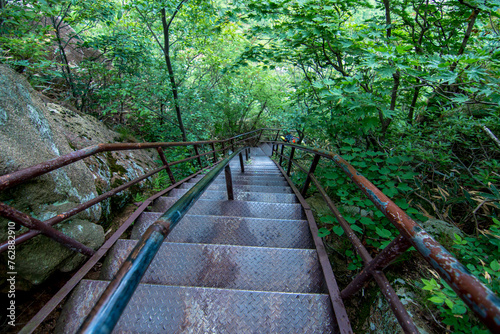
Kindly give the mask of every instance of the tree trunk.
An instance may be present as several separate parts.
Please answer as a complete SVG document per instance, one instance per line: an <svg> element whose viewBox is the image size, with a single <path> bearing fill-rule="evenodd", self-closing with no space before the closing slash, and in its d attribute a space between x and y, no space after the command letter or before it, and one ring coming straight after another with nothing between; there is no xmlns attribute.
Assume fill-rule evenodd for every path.
<svg viewBox="0 0 500 334"><path fill-rule="evenodd" d="M179 128L182 134L183 141L187 141L186 131L183 124L181 112L179 102L177 86L175 80L170 58L169 52L170 48L169 37L169 27L173 20L185 1L183 0L178 6L170 19L170 20L167 24L166 17L166 12L164 8L161 10L162 18L162 22L164 38L164 54L169 76L170 80L174 103L175 108L177 116Z"/></svg>

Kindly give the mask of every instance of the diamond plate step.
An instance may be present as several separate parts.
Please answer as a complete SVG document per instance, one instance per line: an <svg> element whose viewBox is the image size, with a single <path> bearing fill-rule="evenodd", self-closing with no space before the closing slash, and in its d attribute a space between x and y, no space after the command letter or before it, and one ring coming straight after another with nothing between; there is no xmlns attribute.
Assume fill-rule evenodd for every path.
<svg viewBox="0 0 500 334"><path fill-rule="evenodd" d="M233 182L233 186L240 185L248 185L269 186L284 186L282 187L288 186L288 182L284 180L257 180L249 179L245 180L239 179L235 179L237 180L232 180ZM226 180L217 178L211 183L214 184L226 184ZM198 182L198 180L190 180L186 183L194 183Z"/></svg>
<svg viewBox="0 0 500 334"><path fill-rule="evenodd" d="M186 215L172 231L167 236L166 241L173 242L215 244L284 248L298 248L309 249L313 248L313 244L308 224L306 220L279 220L252 218L207 216L203 215ZM130 239L139 239L149 226L161 216L161 213L145 212L136 220Z"/></svg>
<svg viewBox="0 0 500 334"><path fill-rule="evenodd" d="M269 176L263 173L255 175L253 174L246 175L245 173L239 173L236 175L232 175L232 178L233 182L237 180L247 180L268 181L286 181L284 177L281 175L271 175ZM214 180L224 180L226 179L224 173L222 173ZM198 180L202 179L205 175L199 175L195 177L190 180Z"/></svg>
<svg viewBox="0 0 500 334"><path fill-rule="evenodd" d="M278 203L298 203L297 197L293 194L270 193L254 192L252 193L239 191L234 193L234 200L245 201L269 202ZM208 190L203 193L200 199L221 200L227 200L227 191L210 191ZM169 192L169 197L176 197L178 198L185 194L189 189L174 189Z"/></svg>
<svg viewBox="0 0 500 334"><path fill-rule="evenodd" d="M235 193L240 191L245 192L257 192L278 193L293 193L292 189L288 186L270 186L248 185L233 185L233 190ZM221 191L226 191L226 184L212 183L206 190ZM177 188L184 189L189 189L193 187L195 183L184 183Z"/></svg>
<svg viewBox="0 0 500 334"><path fill-rule="evenodd" d="M305 216L300 204L282 203L250 202L233 200L217 201L198 199L189 210L186 214L197 215L229 216L258 218L281 219L304 220ZM161 197L156 200L152 206L151 211L156 212L166 212L179 198L167 197Z"/></svg>
<svg viewBox="0 0 500 334"><path fill-rule="evenodd" d="M321 267L318 262L316 250L305 249L272 248L223 245L176 243L167 242L162 244L157 254L151 263L141 280L142 283L181 286L189 286L223 288L230 289L267 291L309 293L318 293L325 292L324 281ZM111 280L136 244L136 240L119 239L109 252L101 270L101 279Z"/></svg>
<svg viewBox="0 0 500 334"><path fill-rule="evenodd" d="M270 333L337 333L329 296L321 294L306 294L261 292L207 288L180 287L140 284L112 333ZM75 333L109 282L83 280L75 289L62 312L55 333Z"/></svg>

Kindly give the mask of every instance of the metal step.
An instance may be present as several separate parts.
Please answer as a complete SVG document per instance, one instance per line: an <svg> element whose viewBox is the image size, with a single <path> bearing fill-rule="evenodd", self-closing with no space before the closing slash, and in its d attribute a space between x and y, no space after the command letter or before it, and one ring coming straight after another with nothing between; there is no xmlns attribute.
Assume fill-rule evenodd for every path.
<svg viewBox="0 0 500 334"><path fill-rule="evenodd" d="M301 220L306 219L300 204L283 203L250 202L233 200L219 201L205 200L201 199L195 202L186 214L195 215L230 216L257 218L280 219L284 219ZM159 197L153 204L150 211L155 212L166 212L179 198L167 197Z"/></svg>
<svg viewBox="0 0 500 334"><path fill-rule="evenodd" d="M288 182L284 180L257 180L249 179L245 180L237 179L236 180L232 180L233 182L233 186L240 185L248 185L269 186L284 186L282 187L288 186ZM212 184L226 184L226 182L225 178L223 179L218 178L214 180ZM199 181L200 180L190 180L186 183L195 183Z"/></svg>
<svg viewBox="0 0 500 334"><path fill-rule="evenodd" d="M329 295L244 291L207 288L180 287L140 284L112 333L259 333L337 333ZM62 312L55 333L75 333L109 282L83 280L75 289Z"/></svg>
<svg viewBox="0 0 500 334"><path fill-rule="evenodd" d="M234 193L234 200L245 201L269 202L278 203L298 203L297 197L293 194L270 193L254 192L246 192L238 191ZM227 200L227 191L216 191L206 190L200 199L221 200ZM169 192L169 197L175 197L179 198L186 193L189 189L174 189Z"/></svg>
<svg viewBox="0 0 500 334"><path fill-rule="evenodd" d="M190 286L262 291L309 293L321 293L326 291L321 267L318 262L316 250L308 249L294 249L202 244L174 243L167 242L162 244L158 252L142 278L141 283L181 286ZM102 267L100 279L111 280L137 243L137 240L119 239L110 251Z"/></svg>
<svg viewBox="0 0 500 334"><path fill-rule="evenodd" d="M270 186L248 185L233 185L233 191L236 193L240 191L245 192L257 192L278 193L293 193L292 189L288 186ZM226 191L226 184L212 183L206 190L221 191ZM184 183L177 188L184 189L189 189L194 186L194 183Z"/></svg>
<svg viewBox="0 0 500 334"><path fill-rule="evenodd" d="M179 223L169 234L165 240L169 242L190 243L219 244L266 247L289 248L298 248L309 249L314 248L308 224L306 220L280 220L253 218L208 216L202 215L186 215ZM161 215L161 213L145 212L136 220L130 239L139 239L149 226L155 222Z"/></svg>
<svg viewBox="0 0 500 334"><path fill-rule="evenodd" d="M232 175L232 178L233 182L239 180L247 180L268 181L286 181L284 177L281 175L271 175L269 176L264 173L247 175L243 173L239 173L238 175ZM224 180L226 179L224 173L222 173L215 179L218 180ZM198 180L202 179L205 175L199 175L195 177L190 180Z"/></svg>

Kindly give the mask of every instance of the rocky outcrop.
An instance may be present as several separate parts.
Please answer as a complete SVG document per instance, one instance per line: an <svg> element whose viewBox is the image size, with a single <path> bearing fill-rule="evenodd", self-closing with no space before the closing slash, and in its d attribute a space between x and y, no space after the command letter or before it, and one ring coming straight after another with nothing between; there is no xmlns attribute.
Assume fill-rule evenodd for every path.
<svg viewBox="0 0 500 334"><path fill-rule="evenodd" d="M53 103L46 103L38 93L33 90L25 79L7 67L0 65L0 149L0 176L95 144L118 141L120 136L92 117L62 107ZM151 152L137 151L122 151L118 153L106 153L90 157L34 179L0 193L0 201L43 221L91 199L115 187L139 176L157 166ZM43 236L39 236L19 246L16 250L16 266L19 284L28 287L33 284L40 284L57 270L70 271L79 265L84 257L68 250L64 247ZM126 190L113 200L96 205L58 225L58 229L96 250L104 242L104 231L100 224L108 219L114 210L118 210L131 199L131 190ZM6 220L0 217L0 241L6 240ZM145 186L144 182L133 190L136 191ZM23 227L16 233L21 233L27 230Z"/></svg>

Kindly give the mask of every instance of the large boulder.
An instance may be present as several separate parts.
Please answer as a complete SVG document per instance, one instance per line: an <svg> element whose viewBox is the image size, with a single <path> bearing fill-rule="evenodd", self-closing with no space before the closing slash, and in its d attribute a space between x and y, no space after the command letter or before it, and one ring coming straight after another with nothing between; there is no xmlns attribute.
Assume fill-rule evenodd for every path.
<svg viewBox="0 0 500 334"><path fill-rule="evenodd" d="M34 90L24 78L6 66L0 65L0 158L0 176L92 145L120 140L120 135L112 131L96 119L62 107L50 102ZM38 177L0 193L0 201L43 221L87 201L156 167L152 152L123 151L116 153L106 153L93 156ZM38 236L16 248L16 267L19 285L27 288L31 285L41 283L57 270L70 271L80 264L84 257L69 250L44 236ZM131 190L123 191L114 199L95 205L57 226L59 230L88 246L96 249L104 242L104 230L99 224L108 220L112 212L118 210L130 200L132 194ZM0 217L0 242L7 239L7 220ZM26 232L26 228L20 227L16 234ZM134 191L147 185L143 182ZM0 284L6 278L0 277ZM0 275L5 275L5 269Z"/></svg>

